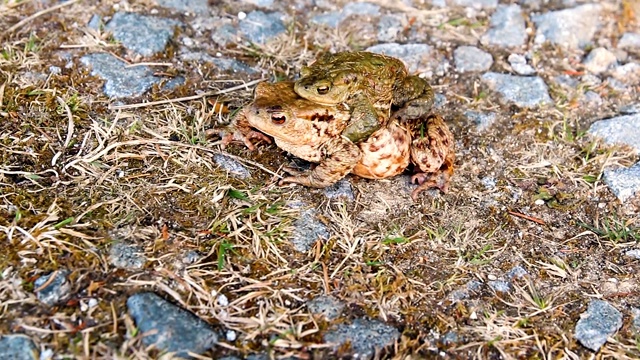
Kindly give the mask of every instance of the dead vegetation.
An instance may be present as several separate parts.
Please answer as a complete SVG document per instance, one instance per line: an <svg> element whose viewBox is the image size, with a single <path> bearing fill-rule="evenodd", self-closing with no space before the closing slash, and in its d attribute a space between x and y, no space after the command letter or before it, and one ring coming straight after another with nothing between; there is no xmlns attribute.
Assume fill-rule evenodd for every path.
<svg viewBox="0 0 640 360"><path fill-rule="evenodd" d="M214 124L228 121L232 109L251 97L251 88L223 94L231 109L213 105L202 98L135 108L115 108L97 89L99 83L78 66L66 69L59 51L117 51L109 38L82 28L67 31L57 28L49 34L28 30L52 18L63 24L88 9L83 2L63 2L58 13L33 17L20 25L15 19L44 10L35 2L0 2L0 23L13 24L0 52L0 333L26 333L43 348L72 358L155 358L157 353L144 347L124 304L128 294L150 288L215 325L238 332L240 340L220 343L220 351L249 353L270 348L276 356L301 356L328 351L320 336L329 324L313 317L303 305L309 298L328 293L350 304L346 317L365 315L395 324L404 334L392 353L399 359L416 353L431 358L444 348L453 358L587 358L591 355L570 335L589 298L607 299L625 314L625 325L604 347L597 358L637 359L639 343L629 324L630 306L638 303L638 264L622 256L621 251L636 247L639 237L637 208L620 204L601 181L604 167L628 166L637 160L627 149L605 147L584 136L584 130L597 116L583 117L558 91L554 96L558 110L505 114L498 124L483 134L458 121L457 105L501 109L490 98L470 90L479 88L473 78L437 88L451 101L444 111L458 139L460 153L450 195L423 196L418 203L389 203L382 185L353 178L357 201L328 200L317 190L277 187L275 175L287 160L274 146L261 145L257 154L236 146L229 149L231 156L249 168L253 176L245 181L228 176L211 158L222 151L204 132ZM342 51L360 43L355 32L320 29L307 32L297 23L286 36L267 46L232 50L228 54L250 59L272 79L290 78L322 50ZM333 236L305 254L294 252L288 238L298 210L286 205L298 198L319 209ZM51 309L39 303L34 294L34 280L48 272L70 269L70 299ZM497 293L484 285L465 301L453 302L449 294L470 282L501 278L517 264L527 270L508 293ZM114 269L108 262L110 244L125 238L138 244L148 261L139 271ZM203 81L212 92L235 86L244 80L222 78ZM181 258L191 249L203 255L195 264L186 264ZM462 339L453 345L436 341L451 330ZM372 209L385 215L364 220L358 215ZM495 188L482 185L482 178L495 178ZM46 70L53 64L64 69L57 76ZM87 310L86 301L98 298L98 306ZM155 93L145 100L162 100L162 94Z"/></svg>

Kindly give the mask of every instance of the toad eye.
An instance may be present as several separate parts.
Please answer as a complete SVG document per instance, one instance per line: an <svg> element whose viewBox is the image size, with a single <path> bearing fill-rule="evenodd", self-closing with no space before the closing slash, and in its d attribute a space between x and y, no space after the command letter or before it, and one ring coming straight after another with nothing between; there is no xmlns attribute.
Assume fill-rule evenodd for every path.
<svg viewBox="0 0 640 360"><path fill-rule="evenodd" d="M317 88L317 93L321 95L324 95L328 93L329 89L329 87L327 86L320 86L318 87Z"/></svg>
<svg viewBox="0 0 640 360"><path fill-rule="evenodd" d="M284 115L280 115L272 114L271 117L272 124L273 123L277 125L281 125L284 124L286 120L286 116Z"/></svg>

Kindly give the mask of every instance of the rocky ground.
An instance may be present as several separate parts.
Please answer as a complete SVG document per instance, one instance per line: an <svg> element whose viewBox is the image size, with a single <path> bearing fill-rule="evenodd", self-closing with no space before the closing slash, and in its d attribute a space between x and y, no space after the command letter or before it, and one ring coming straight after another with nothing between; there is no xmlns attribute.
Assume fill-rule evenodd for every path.
<svg viewBox="0 0 640 360"><path fill-rule="evenodd" d="M206 1L202 0L110 1L2 0L0 12L0 359L156 358L162 356L227 359L386 358L628 358L640 358L640 216L640 20L639 1L524 0L519 2L451 0L354 2L299 0ZM429 191L413 203L408 175L377 182L350 177L325 190L276 186L284 165L303 163L264 143L254 152L237 145L221 150L218 139L205 137L206 130L228 121L250 98L256 82L292 79L322 51L367 50L400 57L411 71L428 79L438 94L435 110L446 118L457 139L456 171L448 194Z"/></svg>

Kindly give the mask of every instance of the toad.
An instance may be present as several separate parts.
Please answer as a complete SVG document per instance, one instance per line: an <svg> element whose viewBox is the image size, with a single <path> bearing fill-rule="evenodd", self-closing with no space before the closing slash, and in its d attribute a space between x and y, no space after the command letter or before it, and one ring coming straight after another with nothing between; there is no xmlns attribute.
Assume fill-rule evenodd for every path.
<svg viewBox="0 0 640 360"><path fill-rule="evenodd" d="M409 76L406 68L401 60L385 55L362 51L352 52L326 53L309 66L301 68L301 77L295 83L294 91L302 97L322 105L332 105L343 104L349 107L353 119L342 134L355 143L365 140L375 131L384 125L384 120L388 119L393 105L402 109L395 115L402 119L415 119L427 114L433 105L434 97L433 90L425 80L417 76Z"/></svg>

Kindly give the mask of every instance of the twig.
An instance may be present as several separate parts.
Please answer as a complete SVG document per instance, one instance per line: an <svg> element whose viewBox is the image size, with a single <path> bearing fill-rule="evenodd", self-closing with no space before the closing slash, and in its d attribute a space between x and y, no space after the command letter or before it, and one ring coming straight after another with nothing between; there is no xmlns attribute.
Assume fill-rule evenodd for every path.
<svg viewBox="0 0 640 360"><path fill-rule="evenodd" d="M65 2L35 13L28 17L20 21L9 28L5 33L5 36L13 32L27 23L35 19L36 18L49 13L55 11L59 9L73 4L80 0L70 0L72 1Z"/></svg>
<svg viewBox="0 0 640 360"><path fill-rule="evenodd" d="M527 215L513 211L509 210L508 213L511 215L518 217L535 222L542 225L546 225L545 221L541 219L537 218Z"/></svg>
<svg viewBox="0 0 640 360"><path fill-rule="evenodd" d="M195 100L208 96L214 96L223 94L254 85L267 79L257 79L244 84L221 90L213 92L207 92L202 94L179 98L163 100L156 101L143 103L120 105L109 105L109 110L116 110L138 108L177 102Z"/></svg>

